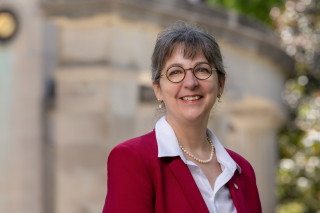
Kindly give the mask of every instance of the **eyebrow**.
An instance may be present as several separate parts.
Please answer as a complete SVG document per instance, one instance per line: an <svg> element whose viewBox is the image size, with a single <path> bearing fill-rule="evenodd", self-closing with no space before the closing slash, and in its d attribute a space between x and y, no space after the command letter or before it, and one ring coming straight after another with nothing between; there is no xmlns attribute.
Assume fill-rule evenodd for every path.
<svg viewBox="0 0 320 213"><path fill-rule="evenodd" d="M179 66L184 68L185 69L181 63L172 63L174 64L170 64L166 69L166 70L170 68L170 67ZM193 68L198 65L201 64L205 63L208 64L210 63L206 61L199 61L201 62L197 62L192 68ZM188 69L187 67L186 69Z"/></svg>

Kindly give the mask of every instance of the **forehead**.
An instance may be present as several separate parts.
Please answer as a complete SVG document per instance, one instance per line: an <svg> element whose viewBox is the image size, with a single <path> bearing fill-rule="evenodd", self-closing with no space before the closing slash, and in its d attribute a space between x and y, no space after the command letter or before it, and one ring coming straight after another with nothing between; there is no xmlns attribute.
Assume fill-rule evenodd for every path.
<svg viewBox="0 0 320 213"><path fill-rule="evenodd" d="M165 63L165 67L169 66L172 63L195 62L208 62L208 61L200 48L195 49L191 49L189 48L185 45L181 44L177 44L172 50L170 55L167 56Z"/></svg>

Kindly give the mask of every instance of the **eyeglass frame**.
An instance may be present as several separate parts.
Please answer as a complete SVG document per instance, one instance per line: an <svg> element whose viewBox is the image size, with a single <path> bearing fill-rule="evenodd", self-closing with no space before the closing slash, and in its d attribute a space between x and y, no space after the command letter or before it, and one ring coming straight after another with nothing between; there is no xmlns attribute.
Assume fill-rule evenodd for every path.
<svg viewBox="0 0 320 213"><path fill-rule="evenodd" d="M216 68L212 68L209 63L204 62L196 64L193 68L189 68L185 69L181 66L175 65L171 66L167 69L166 73L159 76L159 78L163 76L166 76L169 81L173 83L179 83L183 81L186 76L186 71L188 70L192 70L192 74L195 75L193 76L199 80L205 80L211 77L213 72L212 71L215 70L218 72L219 72ZM173 67L179 67L183 69L184 71L184 78L183 76L182 80L178 81L179 82L174 82L169 79L167 75L167 72ZM203 79L198 78L195 74L194 72L194 68L199 65L201 65L202 64L206 64L211 68L211 73L207 78Z"/></svg>

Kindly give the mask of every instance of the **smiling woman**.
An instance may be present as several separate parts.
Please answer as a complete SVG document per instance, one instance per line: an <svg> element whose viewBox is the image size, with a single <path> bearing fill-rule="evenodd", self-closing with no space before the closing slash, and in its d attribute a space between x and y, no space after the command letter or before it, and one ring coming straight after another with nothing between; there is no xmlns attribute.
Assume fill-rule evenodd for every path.
<svg viewBox="0 0 320 213"><path fill-rule="evenodd" d="M220 99L225 83L225 72L219 47L215 40L212 36L201 29L180 23L163 30L158 36L152 57L152 76L154 92L160 104L166 106L166 114L157 122L154 130L147 134L124 142L116 146L111 152L108 159L108 190L103 213L148 212L170 213L177 212L189 213L193 212L228 213L258 213L262 212L254 172L251 166L244 158L232 151L224 148L217 138L207 126L210 112L217 99Z"/></svg>
<svg viewBox="0 0 320 213"><path fill-rule="evenodd" d="M209 63L201 51L191 58L186 58L183 54L184 50L182 44L178 44L173 50L170 56L166 62L161 72L166 74L167 79L163 78L157 83L153 81L154 90L158 100L163 101L166 106L167 116L166 118L169 123L179 123L195 122L201 125L207 125L206 117L209 116L210 111L214 104L217 96L223 92L224 82L224 74L218 81L218 73L210 67ZM203 135L205 135L206 128L202 129Z"/></svg>

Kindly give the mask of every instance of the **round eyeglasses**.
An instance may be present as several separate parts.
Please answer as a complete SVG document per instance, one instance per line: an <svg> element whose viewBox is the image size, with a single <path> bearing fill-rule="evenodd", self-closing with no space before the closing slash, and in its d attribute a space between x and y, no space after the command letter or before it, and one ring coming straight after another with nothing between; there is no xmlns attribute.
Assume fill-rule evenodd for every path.
<svg viewBox="0 0 320 213"><path fill-rule="evenodd" d="M183 67L179 66L172 66L167 69L166 74L164 74L160 75L160 77L164 75L166 76L168 80L174 83L178 83L182 81L185 78L187 69L188 70L192 70L193 75L198 79L200 80L204 80L209 78L212 74L212 71L217 69L211 67L209 64L205 63L199 63L193 68L184 69Z"/></svg>

